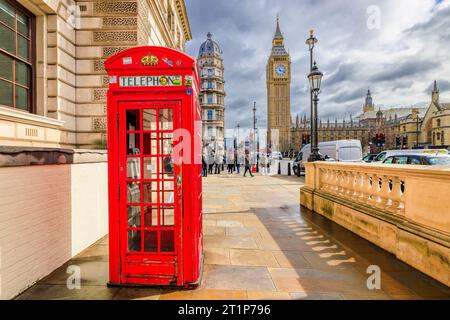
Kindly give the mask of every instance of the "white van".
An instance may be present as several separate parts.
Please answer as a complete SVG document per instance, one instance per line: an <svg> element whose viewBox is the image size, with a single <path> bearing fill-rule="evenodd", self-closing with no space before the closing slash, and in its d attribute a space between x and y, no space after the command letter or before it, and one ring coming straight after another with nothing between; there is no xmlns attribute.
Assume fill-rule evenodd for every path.
<svg viewBox="0 0 450 320"><path fill-rule="evenodd" d="M319 153L324 157L326 161L351 162L362 162L362 158L363 158L361 142L358 140L338 140L340 141L323 142L318 145L319 149ZM293 165L294 173L298 176L300 176L301 172L304 171L304 163L307 162L311 153L311 145L305 145L299 153Z"/></svg>
<svg viewBox="0 0 450 320"><path fill-rule="evenodd" d="M380 153L372 162L373 163L381 163L387 158L392 156L401 155L419 155L423 154L434 155L445 155L449 152L445 149L409 149L407 150L387 150Z"/></svg>

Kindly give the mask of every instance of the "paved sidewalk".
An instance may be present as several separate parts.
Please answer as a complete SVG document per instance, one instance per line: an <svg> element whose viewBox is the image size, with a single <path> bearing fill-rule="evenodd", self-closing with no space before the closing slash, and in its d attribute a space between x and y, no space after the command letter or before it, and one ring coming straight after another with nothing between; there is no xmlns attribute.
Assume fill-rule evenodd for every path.
<svg viewBox="0 0 450 320"><path fill-rule="evenodd" d="M201 288L193 291L153 288L107 288L108 268L107 238L103 239L21 295L18 299L145 299L156 300L193 299L221 299L225 300L242 299L258 300L265 299L450 299L450 289L399 261L393 256L337 225L299 207L299 189L303 181L295 177L266 177L244 178L240 176L221 175L204 178L204 201L205 265ZM81 266L82 286L80 290L67 290L67 265ZM367 287L367 268L372 265L380 266L382 273L381 290L370 291Z"/></svg>

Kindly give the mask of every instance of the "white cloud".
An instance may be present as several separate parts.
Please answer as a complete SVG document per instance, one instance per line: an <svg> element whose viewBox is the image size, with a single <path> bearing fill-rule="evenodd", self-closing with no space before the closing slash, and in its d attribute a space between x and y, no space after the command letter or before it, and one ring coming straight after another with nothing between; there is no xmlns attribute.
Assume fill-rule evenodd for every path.
<svg viewBox="0 0 450 320"><path fill-rule="evenodd" d="M368 86L373 91L375 103L381 106L393 106L425 104L430 100L430 94L425 92L434 79L447 84L450 80L450 34L450 0L445 0L439 3L434 0L336 0L332 1L320 0L186 0L194 39L188 45L188 52L196 56L200 45L206 38L206 33L210 30L224 51L227 98L226 103L226 126L233 129L238 122L244 126L250 126L252 121L251 106L257 100L259 124L263 126L266 120L266 94L265 69L275 28L275 17L279 12L282 31L293 62L292 105L293 120L298 112L309 112L309 98L306 78L309 67L308 51L304 42L311 28L315 29L319 42L315 52L319 68L325 73L323 92L320 98L320 115L325 118L344 117L360 112ZM367 8L372 5L379 5L381 16L381 29L369 30L367 26ZM442 92L443 100L450 100L450 92Z"/></svg>

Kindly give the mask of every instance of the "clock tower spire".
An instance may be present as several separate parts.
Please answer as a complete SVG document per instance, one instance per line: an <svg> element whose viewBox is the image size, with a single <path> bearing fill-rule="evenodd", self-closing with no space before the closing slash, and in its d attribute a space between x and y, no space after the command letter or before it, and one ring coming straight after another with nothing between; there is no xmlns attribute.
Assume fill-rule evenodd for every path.
<svg viewBox="0 0 450 320"><path fill-rule="evenodd" d="M281 31L279 17L277 16L275 35L272 42L272 49L267 64L266 71L267 93L267 98L268 140L268 144L272 145L272 150L284 152L289 151L291 147L291 129L292 125L291 110L291 61L289 53L286 50L284 44L284 37Z"/></svg>

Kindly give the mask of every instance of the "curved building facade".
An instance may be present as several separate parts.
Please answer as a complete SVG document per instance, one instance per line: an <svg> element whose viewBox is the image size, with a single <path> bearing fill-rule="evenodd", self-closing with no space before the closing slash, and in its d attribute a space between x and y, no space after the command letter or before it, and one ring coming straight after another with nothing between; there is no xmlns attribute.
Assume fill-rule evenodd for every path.
<svg viewBox="0 0 450 320"><path fill-rule="evenodd" d="M225 83L224 78L224 67L221 48L217 42L212 39L212 34L208 32L206 41L201 46L199 50L198 63L200 69L201 83L200 102L202 109L203 131L203 148L207 150L207 155L223 156L225 151L224 135L225 125L225 98L226 94L224 88Z"/></svg>

